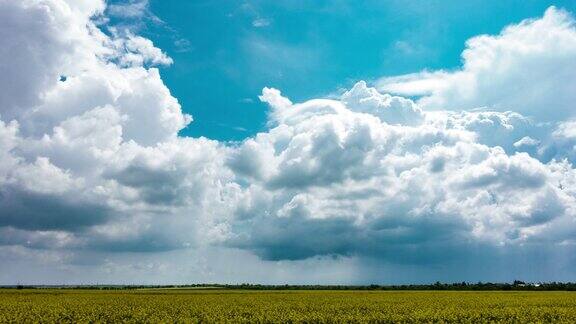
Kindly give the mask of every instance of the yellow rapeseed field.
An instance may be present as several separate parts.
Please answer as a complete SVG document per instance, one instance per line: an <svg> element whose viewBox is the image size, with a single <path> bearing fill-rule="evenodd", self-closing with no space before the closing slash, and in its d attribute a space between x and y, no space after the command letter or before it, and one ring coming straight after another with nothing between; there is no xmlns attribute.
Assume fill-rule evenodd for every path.
<svg viewBox="0 0 576 324"><path fill-rule="evenodd" d="M311 322L315 323L334 322L367 322L468 323L489 322L514 323L555 322L576 323L576 292L461 292L454 291L307 291L303 290L285 291L207 290L164 290L160 289L107 291L103 290L26 289L22 290L0 290L0 322L24 323L33 322L51 323L124 322Z"/></svg>

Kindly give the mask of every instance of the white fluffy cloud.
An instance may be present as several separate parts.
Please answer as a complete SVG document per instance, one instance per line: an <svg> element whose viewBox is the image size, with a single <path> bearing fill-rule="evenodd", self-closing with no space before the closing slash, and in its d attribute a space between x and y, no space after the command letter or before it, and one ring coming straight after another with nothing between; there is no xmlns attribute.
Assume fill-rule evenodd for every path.
<svg viewBox="0 0 576 324"><path fill-rule="evenodd" d="M148 40L131 34L106 36L91 19L101 14L106 6L101 1L77 1L47 0L43 1L0 1L2 30L11 32L5 35L0 57L2 93L0 130L2 134L0 181L0 224L11 230L25 230L18 235L37 236L36 230L66 232L66 244L74 248L85 247L137 250L177 248L194 244L197 240L193 223L210 226L210 220L201 219L216 210L218 195L226 193L228 173L220 168L224 148L218 143L202 139L179 138L177 133L191 122L191 117L182 113L180 106L161 80L158 70L150 65L171 63L170 59ZM187 217L191 210L201 210L204 204L210 205L209 212ZM181 225L188 229L176 234L170 231Z"/></svg>
<svg viewBox="0 0 576 324"><path fill-rule="evenodd" d="M446 258L442 250L430 251L431 247L467 250L473 244L516 246L539 240L544 226L550 232L574 221L574 197L563 180L573 177L571 166L556 162L545 164L525 153L508 154L501 148L478 143L479 139L496 130L523 126L520 115L493 113L432 113L417 126L391 125L381 119L382 110L389 109L399 117L414 113L413 103L401 107L409 111L393 111L396 107L371 104L376 90L365 91L355 102L368 102L359 114L357 105L350 108L343 103L350 97L346 92L342 101L316 100L294 105L277 91L266 89L262 98L273 106L276 128L246 141L232 157L229 164L236 174L244 176L250 184L237 212L233 244L253 250L262 257L272 259L299 259L321 254L362 254L386 256L389 260L407 258L411 250L427 251L428 257ZM566 237L557 237L556 243L562 244ZM354 88L366 87L361 83Z"/></svg>
<svg viewBox="0 0 576 324"><path fill-rule="evenodd" d="M237 255L254 254L264 260L308 260L306 264L332 264L337 261L309 261L315 257L340 256L347 267L358 258L399 265L432 264L453 259L471 265L470 253L479 253L484 259L521 260L523 256L559 248L571 254L576 236L576 174L570 163L575 155L570 103L574 92L567 86L576 79L572 64L576 56L573 48L574 22L567 13L550 8L543 18L508 27L499 37L484 36L470 40L462 72L440 74L443 87L434 87L419 101L382 93L360 81L338 99L315 99L295 104L276 89L265 88L260 98L270 106L269 130L234 145L208 139L179 137L178 133L192 121L165 86L155 65L171 64L171 59L149 40L130 33L105 33L93 21L106 10L102 1L29 0L0 2L0 193L0 254L21 262L85 263L88 255L105 255L97 266L108 267L117 253L201 250L222 247L244 250ZM546 124L529 117L553 110L555 115ZM472 107L490 105L490 110L459 111L451 109ZM451 110L428 110L434 104ZM534 61L547 63L535 71ZM561 66L569 66L560 73L550 72ZM535 96L528 101L525 92Z"/></svg>
<svg viewBox="0 0 576 324"><path fill-rule="evenodd" d="M576 96L573 85L576 68L576 30L574 18L569 13L551 6L544 14L542 18L526 20L518 24L509 26L498 35L482 35L469 39L462 54L463 64L462 68L453 72L441 71L419 73L396 77L383 78L378 83L378 89L399 94L424 96L417 102L425 108L446 109L468 109L482 107L502 111L512 110L527 116L535 117L539 121L556 121L574 117Z"/></svg>

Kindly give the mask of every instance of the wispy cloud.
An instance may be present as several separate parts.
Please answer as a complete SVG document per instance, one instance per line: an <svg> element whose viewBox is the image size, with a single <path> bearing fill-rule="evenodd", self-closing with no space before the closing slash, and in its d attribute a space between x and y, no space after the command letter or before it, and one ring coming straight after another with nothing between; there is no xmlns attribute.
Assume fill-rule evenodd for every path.
<svg viewBox="0 0 576 324"><path fill-rule="evenodd" d="M125 3L118 3L109 5L107 9L109 15L117 17L126 18L141 18L148 14L148 0L132 0Z"/></svg>
<svg viewBox="0 0 576 324"><path fill-rule="evenodd" d="M304 72L319 63L320 56L320 49L298 44L291 44L277 40L254 36L250 36L245 40L243 46L247 56L250 58L248 62L254 71L261 75L276 79L283 78L284 73L287 69Z"/></svg>
<svg viewBox="0 0 576 324"><path fill-rule="evenodd" d="M253 19L252 26L255 27L259 28L263 27L266 27L270 25L271 24L271 20L266 18L259 18L254 20Z"/></svg>
<svg viewBox="0 0 576 324"><path fill-rule="evenodd" d="M126 2L120 2L111 4L107 7L106 14L111 17L121 18L119 19L138 21L148 20L158 24L164 23L159 17L152 13L149 9L149 0L130 0Z"/></svg>
<svg viewBox="0 0 576 324"><path fill-rule="evenodd" d="M179 38L174 41L175 50L179 53L189 52L194 49L193 48L190 41L188 39L184 38Z"/></svg>

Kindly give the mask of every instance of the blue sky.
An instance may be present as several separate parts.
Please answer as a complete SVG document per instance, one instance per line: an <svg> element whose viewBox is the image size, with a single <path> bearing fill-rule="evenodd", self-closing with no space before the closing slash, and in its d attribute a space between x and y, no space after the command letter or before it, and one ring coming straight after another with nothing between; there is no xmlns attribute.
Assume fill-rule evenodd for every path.
<svg viewBox="0 0 576 324"><path fill-rule="evenodd" d="M0 261L0 284L29 283L175 283L224 282L343 284L504 281L576 281L576 45L576 4L572 1L262 1L240 2L206 1L0 0Z"/></svg>
<svg viewBox="0 0 576 324"><path fill-rule="evenodd" d="M411 73L423 70L454 69L461 65L461 53L468 38L481 34L497 34L503 27L530 17L538 17L548 7L552 5L574 11L576 7L575 1L439 1L241 1L206 1L150 0L148 19L137 18L141 23L139 32L152 40L174 59L174 64L162 71L162 78L186 111L194 116L195 121L181 133L190 136L203 136L220 140L241 140L266 128L266 106L256 98L264 86L279 88L295 101L327 96L352 85L358 80L373 80L381 77ZM151 18L151 14L164 22Z"/></svg>

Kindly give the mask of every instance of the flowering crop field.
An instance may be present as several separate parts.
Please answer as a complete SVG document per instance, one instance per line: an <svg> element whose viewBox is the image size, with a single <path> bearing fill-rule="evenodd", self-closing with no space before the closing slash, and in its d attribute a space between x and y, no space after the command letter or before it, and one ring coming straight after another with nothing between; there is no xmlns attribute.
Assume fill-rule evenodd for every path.
<svg viewBox="0 0 576 324"><path fill-rule="evenodd" d="M0 322L22 323L27 322L57 323L68 322L418 322L423 323L436 322L453 323L500 322L504 323L553 322L576 323L576 293L568 292L473 292L451 291L321 291L303 290L281 291L213 290L171 290L167 289L119 290L87 290L55 289L9 290L0 290Z"/></svg>

